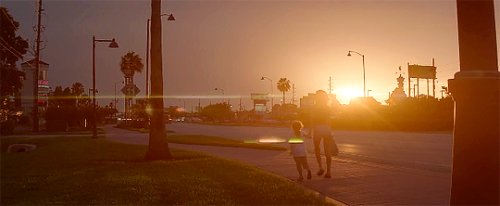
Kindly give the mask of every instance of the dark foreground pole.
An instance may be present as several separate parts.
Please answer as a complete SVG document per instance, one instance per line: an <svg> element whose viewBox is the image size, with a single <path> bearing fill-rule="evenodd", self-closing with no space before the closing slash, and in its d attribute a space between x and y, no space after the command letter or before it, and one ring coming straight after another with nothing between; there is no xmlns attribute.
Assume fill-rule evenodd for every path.
<svg viewBox="0 0 500 206"><path fill-rule="evenodd" d="M456 73L454 79L449 80L449 89L455 101L455 123L453 145L452 178L450 205L500 205L500 122L500 106L499 102L500 90L500 75L498 69L494 6L493 0L472 1L468 0L457 0L457 11L459 46L460 62L460 71Z"/></svg>

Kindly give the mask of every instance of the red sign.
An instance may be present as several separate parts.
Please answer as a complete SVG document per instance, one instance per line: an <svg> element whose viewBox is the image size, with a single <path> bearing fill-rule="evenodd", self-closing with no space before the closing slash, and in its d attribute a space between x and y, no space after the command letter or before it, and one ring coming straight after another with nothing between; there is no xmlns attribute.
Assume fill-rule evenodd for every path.
<svg viewBox="0 0 500 206"><path fill-rule="evenodd" d="M48 86L49 85L49 81L45 80L38 80L38 85L47 85Z"/></svg>

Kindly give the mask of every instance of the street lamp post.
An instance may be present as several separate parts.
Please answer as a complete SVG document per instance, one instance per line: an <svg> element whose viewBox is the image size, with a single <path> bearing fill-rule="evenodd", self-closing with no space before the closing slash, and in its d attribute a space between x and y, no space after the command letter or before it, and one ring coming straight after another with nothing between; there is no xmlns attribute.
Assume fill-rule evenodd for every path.
<svg viewBox="0 0 500 206"><path fill-rule="evenodd" d="M92 53L93 51L92 58L92 65L93 79L92 88L95 88L95 45L100 42L110 42L109 47L112 48L117 48L119 47L114 38L112 39L97 39L96 40L95 35L93 35L93 48ZM97 90L93 89L93 121L92 125L93 129L92 134L92 138L97 138L97 129L96 120L97 122L96 115L96 99L95 95L96 91Z"/></svg>
<svg viewBox="0 0 500 206"><path fill-rule="evenodd" d="M366 97L365 76L365 66L364 55L359 53L355 51L349 51L347 55L349 57L351 56L351 52L355 53L361 56L362 57L363 67L363 85L364 97Z"/></svg>
<svg viewBox="0 0 500 206"><path fill-rule="evenodd" d="M271 84L271 99L272 103L271 104L271 109L274 105L273 96L273 87L272 80L270 78L263 76L261 77L261 81L266 80L264 79L270 80Z"/></svg>
<svg viewBox="0 0 500 206"><path fill-rule="evenodd" d="M215 90L221 90L223 95L222 101L224 104L224 90L221 88L215 88Z"/></svg>
<svg viewBox="0 0 500 206"><path fill-rule="evenodd" d="M147 20L147 38L146 57L146 98L149 99L149 61L149 49L150 27L150 23L151 19L149 17ZM161 14L161 16L165 16L168 15L168 21L175 21L173 14Z"/></svg>
<svg viewBox="0 0 500 206"><path fill-rule="evenodd" d="M90 99L90 92L94 90L93 88L89 88L88 91L89 95L88 93L89 97ZM97 89L96 88L96 93L99 93Z"/></svg>
<svg viewBox="0 0 500 206"><path fill-rule="evenodd" d="M114 83L115 87L115 93L114 106L116 110L117 108L117 101L118 103L117 97L116 84L121 83L123 83L123 81L118 81L120 82L116 82Z"/></svg>

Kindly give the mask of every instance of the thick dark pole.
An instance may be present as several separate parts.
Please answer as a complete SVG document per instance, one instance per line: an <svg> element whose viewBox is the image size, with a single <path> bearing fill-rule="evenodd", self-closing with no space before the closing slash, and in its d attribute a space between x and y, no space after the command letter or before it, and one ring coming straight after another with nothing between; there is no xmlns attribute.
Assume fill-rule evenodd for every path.
<svg viewBox="0 0 500 206"><path fill-rule="evenodd" d="M92 131L92 139L97 138L97 127L96 120L97 122L96 115L96 102L95 93L96 89L95 84L95 46L96 44L95 39L95 35L93 35L93 39L92 44L93 44L92 53L92 75L93 79L92 84L93 104L93 112Z"/></svg>
<svg viewBox="0 0 500 206"><path fill-rule="evenodd" d="M147 22L147 37L146 54L146 98L149 99L149 79L150 81L149 74L149 46L150 28L150 20L148 17Z"/></svg>
<svg viewBox="0 0 500 206"><path fill-rule="evenodd" d="M151 78L151 95L150 100L153 112L151 117L149 141L149 147L145 159L149 161L158 160L169 160L173 158L169 150L165 128L164 116L163 93L162 57L162 40L161 36L162 31L161 24L161 0L151 0Z"/></svg>
<svg viewBox="0 0 500 206"><path fill-rule="evenodd" d="M38 84L40 65L40 44L41 22L41 12L43 11L42 6L42 0L39 0L38 18L37 31L37 40L35 63L35 70L33 78L34 97L33 118L33 131L38 133L39 129L38 102Z"/></svg>
<svg viewBox="0 0 500 206"><path fill-rule="evenodd" d="M450 205L500 205L500 120L500 106L499 102L500 92L500 74L498 70L494 6L493 0L469 1L457 0L457 12L460 66L460 71L456 73L454 79L449 79L449 90L455 102L455 123L453 143L452 178Z"/></svg>

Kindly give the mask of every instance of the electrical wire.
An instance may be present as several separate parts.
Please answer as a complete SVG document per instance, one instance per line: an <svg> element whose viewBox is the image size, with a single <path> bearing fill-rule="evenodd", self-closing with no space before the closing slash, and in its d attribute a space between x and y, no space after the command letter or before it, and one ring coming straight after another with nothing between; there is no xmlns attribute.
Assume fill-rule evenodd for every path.
<svg viewBox="0 0 500 206"><path fill-rule="evenodd" d="M6 42L8 41L5 41L0 35L0 38L4 43L5 44L15 51L16 53L17 51L18 55L23 56L23 54L22 54L16 50L11 46Z"/></svg>
<svg viewBox="0 0 500 206"><path fill-rule="evenodd" d="M0 45L1 45L8 51L12 54L16 56L16 57L23 58L23 57L17 54L16 54L13 52L8 48L1 42L0 41ZM23 62L34 68L37 68L28 62Z"/></svg>
<svg viewBox="0 0 500 206"><path fill-rule="evenodd" d="M9 17L4 7L0 7L2 8L2 11L6 17L6 19L7 17L13 26L15 30L16 28L16 26L12 18L9 18Z"/></svg>

